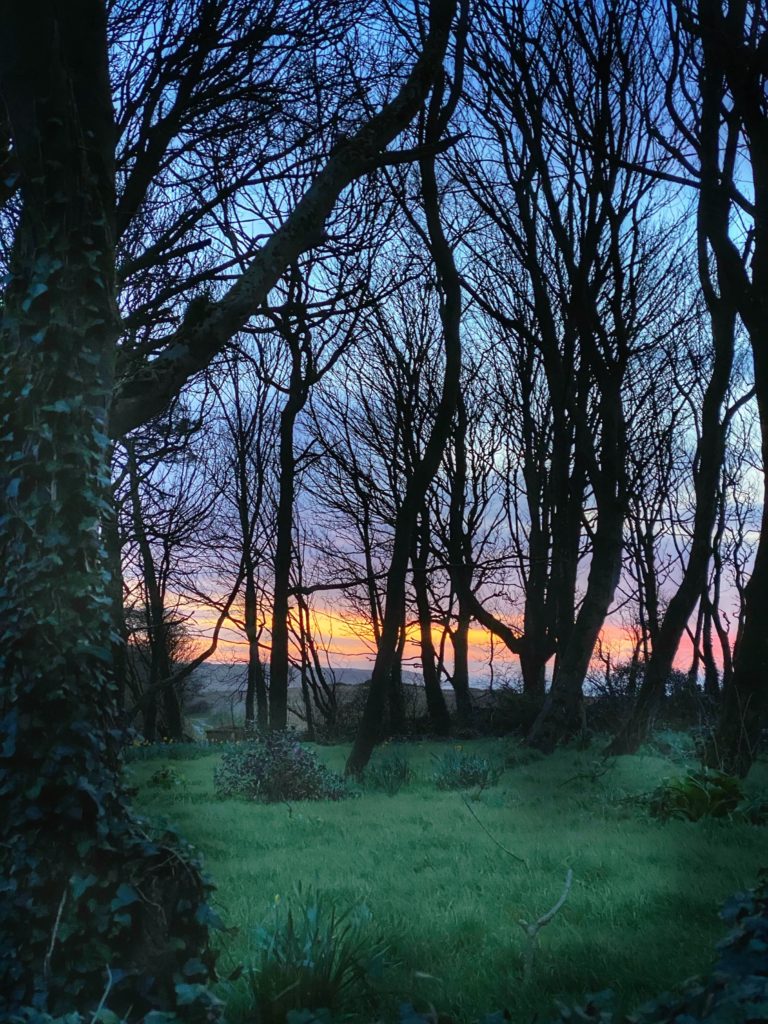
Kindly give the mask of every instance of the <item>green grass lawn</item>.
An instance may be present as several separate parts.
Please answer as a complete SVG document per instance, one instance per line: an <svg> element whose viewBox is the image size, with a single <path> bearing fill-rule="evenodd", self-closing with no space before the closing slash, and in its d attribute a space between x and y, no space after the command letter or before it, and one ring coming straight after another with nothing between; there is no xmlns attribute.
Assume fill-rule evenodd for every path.
<svg viewBox="0 0 768 1024"><path fill-rule="evenodd" d="M550 1019L554 1000L577 1001L586 993L612 987L627 1008L708 968L723 928L717 912L725 897L754 883L758 869L768 863L768 829L723 821L658 823L623 798L651 790L663 777L681 773L681 764L650 755L618 759L599 777L592 771L600 748L581 752L572 749L505 769L497 786L465 794L483 829L468 810L461 793L437 790L432 781L433 756L451 748L443 744L421 743L398 747L411 763L415 778L394 797L367 791L355 801L266 806L237 799L218 800L212 790L216 753L193 760L151 760L132 764L129 770L143 813L169 818L204 855L206 866L218 886L217 907L230 931L221 940L221 965L224 973L248 957L253 929L270 917L277 897L287 899L298 882L334 894L342 905L365 902L373 914L373 926L389 947L379 1015L390 1019L404 999L466 1022L506 1007L515 1023ZM541 933L531 978L525 984L522 975L526 938L518 922L535 920L559 898L569 867L573 872L573 886L564 908ZM463 749L501 763L514 743L506 740L463 742ZM148 786L150 775L167 762L184 777L185 785L169 791ZM227 993L230 1021L248 1020L246 988L237 985ZM321 760L340 771L348 747L318 747ZM768 765L757 764L746 786L749 792L768 790ZM524 860L524 864L502 851L497 842Z"/></svg>

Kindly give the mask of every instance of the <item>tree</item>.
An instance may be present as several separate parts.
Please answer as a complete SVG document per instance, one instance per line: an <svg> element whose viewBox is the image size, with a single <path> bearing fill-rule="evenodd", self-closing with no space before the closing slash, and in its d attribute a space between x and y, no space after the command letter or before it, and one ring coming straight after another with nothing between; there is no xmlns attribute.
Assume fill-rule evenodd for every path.
<svg viewBox="0 0 768 1024"><path fill-rule="evenodd" d="M112 620L100 523L109 491L109 432L121 435L156 415L258 309L282 274L306 249L321 242L324 224L342 190L386 159L386 148L415 116L439 72L454 12L451 2L433 3L429 31L412 69L397 92L339 143L294 209L257 250L227 292L156 343L150 358L115 385L116 344L121 328L116 299L115 251L118 230L113 116L108 72L105 9L97 0L36 0L7 10L0 47L0 90L16 160L21 204L9 280L3 293L0 377L0 461L10 469L0 500L0 537L4 575L0 596L0 656L2 719L0 726L1 872L10 890L0 908L0 933L22 937L22 948L0 947L0 1006L5 1013L28 1003L56 1012L95 1006L103 991L105 962L120 948L125 981L113 986L113 1005L119 1009L173 1004L172 975L187 963L189 981L204 980L209 968L196 956L206 948L205 885L192 865L147 836L128 806L118 774L120 736L114 729L115 690L111 660Z"/></svg>
<svg viewBox="0 0 768 1024"><path fill-rule="evenodd" d="M650 64L638 42L643 8L633 0L614 5L596 1L574 7L563 3L539 7L491 2L485 5L470 53L478 84L474 106L490 132L496 158L484 178L483 145L464 180L499 241L497 250L484 248L486 276L499 282L484 301L477 287L472 294L522 350L537 355L528 375L541 371L551 412L551 455L529 454L524 471L532 524L541 525L541 489L548 488L553 580L547 588L530 575L528 595L540 608L529 620L553 624L539 633L535 659L543 665L557 643L553 684L528 740L545 750L582 728L582 686L596 642L612 602L620 574L627 495L625 385L631 362L643 335L647 342L655 327L649 312L653 291L663 285L666 262L659 229L653 185L632 167L643 162L650 144L639 117L639 100L649 87ZM576 602L577 572L583 531L589 539L589 566L583 598ZM530 449L535 433L527 424L523 441ZM530 393L522 402L525 411L533 403ZM544 535L538 561L549 545ZM520 652L521 637L511 637Z"/></svg>
<svg viewBox="0 0 768 1024"><path fill-rule="evenodd" d="M452 250L443 229L434 150L438 145L458 101L463 57L463 38L460 38L457 60L459 70L452 90L444 96L444 82L438 84L432 94L425 119L423 144L428 153L419 160L419 168L428 247L436 270L440 300L439 308L445 359L441 394L430 432L421 457L414 467L395 521L392 554L387 577L386 599L381 637L373 669L369 694L354 743L346 765L347 774L359 775L365 767L377 742L387 689L395 662L405 612L406 576L418 516L428 489L437 471L449 438L459 396L461 368L461 285ZM466 5L462 10L462 37L466 30Z"/></svg>
<svg viewBox="0 0 768 1024"><path fill-rule="evenodd" d="M754 287L745 276L744 258L732 236L732 209L735 167L740 149L743 115L737 105L728 102L728 82L723 61L728 51L722 40L733 43L741 9L741 32L744 28L745 5L736 5L725 20L718 2L697 4L697 14L686 4L673 4L667 12L671 35L667 71L671 135L667 145L695 177L697 192L697 243L699 282L711 323L712 363L703 403L695 471L695 518L688 559L682 580L668 604L633 713L608 747L612 753L634 752L646 736L664 690L681 637L706 585L717 513L719 487L729 423L736 409L724 409L733 367L738 321L740 315L755 346L749 324L759 330L750 316L754 309L743 299ZM730 710L721 756L744 771L753 757L739 741L741 710L736 711L734 697L725 697ZM752 749L765 698L755 676L748 672L751 706L748 748Z"/></svg>
<svg viewBox="0 0 768 1024"><path fill-rule="evenodd" d="M245 725L265 730L268 726L268 694L265 669L260 650L269 607L267 577L273 566L274 498L274 468L270 455L277 433L275 404L276 396L251 362L236 351L224 358L209 376L219 411L219 424L212 441L212 469L220 496L218 515L224 528L215 575L220 577L223 560L220 553L231 545L230 573L241 573L243 578L243 605L241 618L232 613L231 618L244 633L248 644L248 661L245 697Z"/></svg>

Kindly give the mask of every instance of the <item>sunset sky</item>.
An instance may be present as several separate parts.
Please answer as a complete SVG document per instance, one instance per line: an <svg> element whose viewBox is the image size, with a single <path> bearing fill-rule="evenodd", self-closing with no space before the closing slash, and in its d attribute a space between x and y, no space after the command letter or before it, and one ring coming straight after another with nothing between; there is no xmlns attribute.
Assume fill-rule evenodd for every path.
<svg viewBox="0 0 768 1024"><path fill-rule="evenodd" d="M372 666L375 655L373 635L367 622L348 613L342 614L330 607L313 611L316 632L328 653L328 660L333 667L363 669ZM517 675L518 661L499 640L494 640L484 628L474 625L470 630L470 671L474 679L486 681L491 677L490 663L492 658L494 680L499 683L508 677ZM247 644L241 632L231 627L222 630L217 650L210 661L224 663L247 661ZM608 622L603 628L601 636L604 653L610 653L612 662L617 663L631 656L631 645L625 627L619 623ZM199 637L199 650L204 649L217 616L211 609L195 608L190 624ZM410 629L405 655L406 667L419 671L418 629L414 624ZM692 655L692 644L686 635L680 645L675 665L683 670L689 667ZM441 641L441 631L435 626L433 636L436 647ZM264 660L269 658L268 637L265 637ZM451 646L449 641L446 645L446 660L449 666Z"/></svg>

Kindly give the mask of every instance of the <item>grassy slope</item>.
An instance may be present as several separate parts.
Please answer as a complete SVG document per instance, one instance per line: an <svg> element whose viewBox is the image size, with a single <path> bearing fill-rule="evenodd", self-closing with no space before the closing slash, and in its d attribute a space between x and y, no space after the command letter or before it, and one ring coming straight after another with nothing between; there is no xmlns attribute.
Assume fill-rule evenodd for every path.
<svg viewBox="0 0 768 1024"><path fill-rule="evenodd" d="M574 778L595 762L596 752L563 751L549 758L507 769L496 787L484 791L471 803L481 821L502 844L526 859L527 868L503 853L472 818L457 792L440 792L430 783L431 755L446 748L425 742L404 749L418 777L395 797L370 792L355 801L266 806L214 798L212 780L216 756L170 763L188 779L186 793L158 791L142 785L163 760L135 764L131 768L146 813L170 817L205 854L207 867L218 884L219 910L236 932L225 940L221 964L225 970L247 956L249 929L266 918L276 895L287 895L298 880L332 891L344 901L367 901L398 965L387 972L387 1001L393 1006L406 997L466 1020L506 1006L515 1022L529 1021L536 1010L546 1020L554 998L579 999L584 993L612 986L628 1007L707 968L722 928L716 913L725 896L754 882L758 868L768 862L767 829L726 823L658 823L619 802L623 795L648 791L665 775L679 774L681 767L657 756L622 758L600 779ZM524 938L518 919L533 920L550 907L560 894L568 866L574 870L574 886L565 908L541 934L533 980L525 987L520 980ZM511 743L500 741L464 742L463 749L500 759ZM341 769L347 748L318 748L329 766ZM750 779L748 789L768 788L768 766L759 763ZM236 995L230 1009L233 1020L243 1017Z"/></svg>

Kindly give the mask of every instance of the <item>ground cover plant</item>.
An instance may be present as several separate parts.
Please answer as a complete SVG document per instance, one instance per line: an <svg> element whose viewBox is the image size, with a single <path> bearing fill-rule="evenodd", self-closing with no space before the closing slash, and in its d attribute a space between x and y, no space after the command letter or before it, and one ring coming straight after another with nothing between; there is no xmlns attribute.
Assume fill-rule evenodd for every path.
<svg viewBox="0 0 768 1024"><path fill-rule="evenodd" d="M344 908L369 907L378 938L387 945L388 966L378 984L380 1018L396 1020L399 1004L408 1001L424 1014L431 1006L463 1023L506 1008L514 1021L549 1020L556 1014L554 1001L583 1006L585 993L613 988L619 1009L630 1009L710 967L715 943L723 936L718 909L735 892L752 886L765 859L767 828L725 818L659 822L633 801L681 770L678 762L650 754L618 759L602 776L592 771L596 750L565 749L550 757L506 768L495 786L478 792L437 789L432 778L435 762L451 745L417 742L399 751L410 764L411 778L394 796L365 787L359 799L345 802L293 802L265 805L215 797L213 782L217 753L184 763L185 792L146 785L163 760L136 762L130 769L142 809L151 816L170 816L205 855L206 865L218 885L217 908L229 930L221 939L220 964L224 974L254 957L254 935L268 921L277 897L286 901L299 880ZM558 900L569 868L574 875L567 901L539 937L529 981L523 979L527 943L518 921L535 921ZM253 994L244 977L223 991L233 1024L253 1019ZM509 742L464 741L462 752L501 764ZM759 762L744 787L747 797L756 798L768 787L768 767ZM316 747L317 756L332 770L341 770L349 747Z"/></svg>

